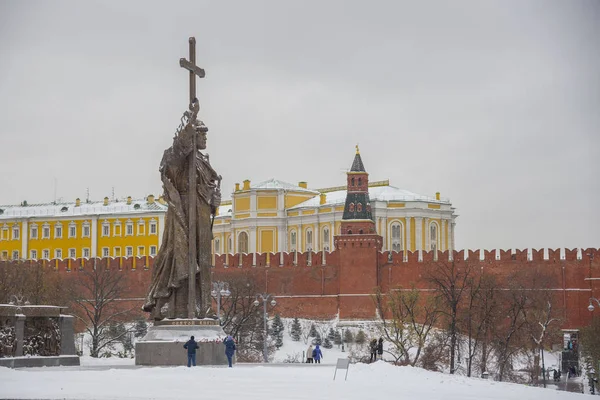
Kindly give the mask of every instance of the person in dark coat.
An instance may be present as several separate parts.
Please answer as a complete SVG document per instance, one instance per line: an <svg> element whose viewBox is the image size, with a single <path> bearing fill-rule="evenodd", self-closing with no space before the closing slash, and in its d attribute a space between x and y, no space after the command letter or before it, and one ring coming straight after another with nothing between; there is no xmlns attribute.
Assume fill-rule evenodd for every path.
<svg viewBox="0 0 600 400"><path fill-rule="evenodd" d="M317 344L312 353L314 363L320 363L320 361L323 357L319 344L318 346Z"/></svg>
<svg viewBox="0 0 600 400"><path fill-rule="evenodd" d="M380 338L377 345L377 354L379 355L379 359L382 359L383 351L383 339L381 336Z"/></svg>
<svg viewBox="0 0 600 400"><path fill-rule="evenodd" d="M196 351L199 347L197 343L194 339L194 336L191 336L190 340L184 344L183 348L187 349L187 353L188 357L187 367L191 367L191 365L196 366Z"/></svg>
<svg viewBox="0 0 600 400"><path fill-rule="evenodd" d="M376 339L372 339L369 346L370 348L370 362L373 362L377 360L377 341Z"/></svg>
<svg viewBox="0 0 600 400"><path fill-rule="evenodd" d="M229 366L231 369L232 365L232 360L234 353L236 349L236 346L232 336L228 335L226 339L224 341L225 349L225 353L227 357Z"/></svg>

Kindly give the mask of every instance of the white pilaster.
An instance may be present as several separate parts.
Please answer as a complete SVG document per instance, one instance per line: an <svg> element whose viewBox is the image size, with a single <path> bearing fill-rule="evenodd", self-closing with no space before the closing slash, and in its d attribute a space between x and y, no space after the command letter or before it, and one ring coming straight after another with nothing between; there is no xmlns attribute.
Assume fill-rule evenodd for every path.
<svg viewBox="0 0 600 400"><path fill-rule="evenodd" d="M98 236L97 238L98 232L98 216L93 216L91 222L90 230L91 242L91 256L92 258L97 257L97 248Z"/></svg>
<svg viewBox="0 0 600 400"><path fill-rule="evenodd" d="M320 225L318 221L315 224L314 235L314 239L313 251L316 252L320 251L322 248L322 244L320 240Z"/></svg>
<svg viewBox="0 0 600 400"><path fill-rule="evenodd" d="M249 241L248 252L251 253L255 253L258 251L257 246L257 229L255 225L254 227L250 227L249 232Z"/></svg>
<svg viewBox="0 0 600 400"><path fill-rule="evenodd" d="M406 217L406 230L405 234L406 240L406 246L405 250L410 251L411 251L411 217Z"/></svg>
<svg viewBox="0 0 600 400"><path fill-rule="evenodd" d="M422 222L423 218L421 217L415 217L415 226L416 238L415 249L416 251L423 250L422 241Z"/></svg>
<svg viewBox="0 0 600 400"><path fill-rule="evenodd" d="M430 241L430 229L429 224L430 220L429 218L425 218L425 249L426 251L430 251L431 250Z"/></svg>
<svg viewBox="0 0 600 400"><path fill-rule="evenodd" d="M454 222L452 222L450 226L451 227L450 231L451 247L451 251L454 251L455 249L455 227L456 223Z"/></svg>
<svg viewBox="0 0 600 400"><path fill-rule="evenodd" d="M438 248L442 251L448 250L447 249L445 245L446 231L447 220L443 219L441 221L441 227L440 238L441 242L438 246Z"/></svg>
<svg viewBox="0 0 600 400"><path fill-rule="evenodd" d="M28 250L29 230L28 225L28 221L24 220L22 224L21 233L20 237L22 246L21 247L21 258L24 259L29 259Z"/></svg>
<svg viewBox="0 0 600 400"><path fill-rule="evenodd" d="M157 231L158 237L158 247L159 249L162 243L163 231L164 233L165 217L166 213L161 213L157 215L158 223L157 229L159 230Z"/></svg>

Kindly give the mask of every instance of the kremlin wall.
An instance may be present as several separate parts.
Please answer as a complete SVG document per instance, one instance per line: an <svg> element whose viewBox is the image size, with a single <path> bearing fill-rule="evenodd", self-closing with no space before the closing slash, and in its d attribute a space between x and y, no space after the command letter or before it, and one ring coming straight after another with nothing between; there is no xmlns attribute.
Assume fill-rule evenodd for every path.
<svg viewBox="0 0 600 400"><path fill-rule="evenodd" d="M303 187L286 187L276 180L252 188L246 181L244 188L236 188L232 209L217 216L213 244L212 281L252 280L260 292L274 295L277 300L276 312L285 317L302 317L314 319L375 319L377 315L372 295L379 289L383 292L415 288L429 294L434 291L429 279L432 270L452 266L470 270L472 274L489 274L497 277L498 290L542 290L551 292L560 311L563 329L576 329L589 323L593 315L600 314L600 310L587 311L591 297L600 297L600 249L480 250L454 251L454 211L449 202L439 199L424 199L405 192L400 203L395 189L378 192L370 184L358 150L348 174L344 198L327 203L326 192L311 191ZM128 251L121 253L122 244L115 242L113 256L109 256L109 243L91 246L91 257L83 257L0 260L0 265L32 264L55 270L59 274L73 278L82 270L102 266L122 275L127 288L122 300L140 309L151 280L155 251L132 253L136 243L131 244ZM164 206L152 202L137 208L128 200L126 221L91 220L89 233L100 232L97 241L135 240L134 224L143 239L145 231L159 238L163 222L159 217ZM262 203L274 208L272 213L254 211ZM292 189L301 203L291 203L286 196ZM28 232L26 219L12 230ZM7 222L21 211L8 210L4 217ZM120 227L123 222L129 239L121 239ZM119 236L113 239L111 225L117 225ZM102 211L108 207L106 198L104 204L96 207ZM275 193L266 201L264 191ZM22 243L23 254L27 254L27 243ZM73 221L73 233L77 233L77 221ZM60 223L41 221L45 226ZM76 219L77 215L69 215L66 220ZM151 249L160 243L149 242ZM135 212L156 213L149 216ZM247 226L254 217L256 224ZM73 212L65 205L64 212Z"/></svg>

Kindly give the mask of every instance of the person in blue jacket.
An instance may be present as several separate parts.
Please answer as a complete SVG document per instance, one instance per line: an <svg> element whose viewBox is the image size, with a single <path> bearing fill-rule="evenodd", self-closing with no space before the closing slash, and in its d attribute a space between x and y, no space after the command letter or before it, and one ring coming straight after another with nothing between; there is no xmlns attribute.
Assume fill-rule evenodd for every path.
<svg viewBox="0 0 600 400"><path fill-rule="evenodd" d="M197 343L194 339L194 336L191 336L190 340L184 344L183 348L187 349L187 353L188 357L187 367L190 367L191 365L196 366L196 351L199 347Z"/></svg>
<svg viewBox="0 0 600 400"><path fill-rule="evenodd" d="M233 336L228 335L226 339L224 341L225 349L225 353L227 357L230 369L232 366L232 360L234 353L236 349L235 343L232 337Z"/></svg>
<svg viewBox="0 0 600 400"><path fill-rule="evenodd" d="M320 363L320 361L323 357L322 352L319 345L316 345L316 346L313 351L313 357L314 363Z"/></svg>

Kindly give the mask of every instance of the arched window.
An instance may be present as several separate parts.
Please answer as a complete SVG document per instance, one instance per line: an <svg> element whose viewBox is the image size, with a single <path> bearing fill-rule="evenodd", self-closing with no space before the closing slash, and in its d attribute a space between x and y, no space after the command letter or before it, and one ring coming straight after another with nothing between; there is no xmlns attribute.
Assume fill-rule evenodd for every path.
<svg viewBox="0 0 600 400"><path fill-rule="evenodd" d="M323 247L322 245L323 251L329 252L330 250L330 232L328 227L325 227L323 230Z"/></svg>
<svg viewBox="0 0 600 400"><path fill-rule="evenodd" d="M229 236L227 244L227 252L228 254L232 254L232 238L233 237Z"/></svg>
<svg viewBox="0 0 600 400"><path fill-rule="evenodd" d="M312 229L307 229L306 234L306 251L312 251L313 247L313 233Z"/></svg>
<svg viewBox="0 0 600 400"><path fill-rule="evenodd" d="M351 179L351 186L355 186L355 179L353 176Z"/></svg>
<svg viewBox="0 0 600 400"><path fill-rule="evenodd" d="M297 244L297 240L296 231L292 231L290 235L290 250L292 251L296 251Z"/></svg>
<svg viewBox="0 0 600 400"><path fill-rule="evenodd" d="M238 237L238 253L248 253L248 236L246 232L241 232Z"/></svg>
<svg viewBox="0 0 600 400"><path fill-rule="evenodd" d="M357 212L362 212L362 203L358 202L360 203L357 203Z"/></svg>
<svg viewBox="0 0 600 400"><path fill-rule="evenodd" d="M348 230L348 234L351 235L352 234L352 230Z"/></svg>
<svg viewBox="0 0 600 400"><path fill-rule="evenodd" d="M433 223L430 226L430 250L435 251L437 251L438 247L438 245L437 224Z"/></svg>
<svg viewBox="0 0 600 400"><path fill-rule="evenodd" d="M354 212L354 207L355 209L354 203L350 203L349 206L349 212Z"/></svg>
<svg viewBox="0 0 600 400"><path fill-rule="evenodd" d="M216 254L220 254L220 241L219 239L215 239L214 242L214 253Z"/></svg>
<svg viewBox="0 0 600 400"><path fill-rule="evenodd" d="M394 251L399 252L403 250L402 229L402 225L400 223L396 222L392 224L391 229L391 247L392 251Z"/></svg>
<svg viewBox="0 0 600 400"><path fill-rule="evenodd" d="M361 179L359 176L358 181L358 186L361 186Z"/></svg>

